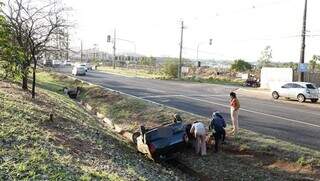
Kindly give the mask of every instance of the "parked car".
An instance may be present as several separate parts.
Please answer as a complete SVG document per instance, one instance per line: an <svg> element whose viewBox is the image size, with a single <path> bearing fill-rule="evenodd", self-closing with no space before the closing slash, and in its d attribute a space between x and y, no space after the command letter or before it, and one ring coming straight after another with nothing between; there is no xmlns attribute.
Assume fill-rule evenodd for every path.
<svg viewBox="0 0 320 181"><path fill-rule="evenodd" d="M67 60L63 62L63 65L66 66L71 66L72 65L71 61Z"/></svg>
<svg viewBox="0 0 320 181"><path fill-rule="evenodd" d="M272 96L274 99L278 99L280 97L284 97L290 99L296 99L300 102L304 102L307 100L305 99L310 99L313 103L318 101L319 97L319 91L314 84L307 82L290 82L284 84L278 88L274 89L272 92Z"/></svg>
<svg viewBox="0 0 320 181"><path fill-rule="evenodd" d="M80 66L76 66L74 67L73 67L72 71L72 75L76 75L74 76L81 75L86 75L86 69L84 67Z"/></svg>
<svg viewBox="0 0 320 181"><path fill-rule="evenodd" d="M170 123L151 129L147 129L143 126L141 126L140 131L133 134L133 140L136 144L138 151L146 155L151 159L155 161L161 161L159 160L169 159L172 154L180 151L184 149L187 145L189 141L190 134L189 133L191 126L191 124L185 124L181 122L173 122L175 123Z"/></svg>
<svg viewBox="0 0 320 181"><path fill-rule="evenodd" d="M260 87L260 83L259 80L255 79L248 79L244 82L243 86L246 87L254 87L255 88Z"/></svg>

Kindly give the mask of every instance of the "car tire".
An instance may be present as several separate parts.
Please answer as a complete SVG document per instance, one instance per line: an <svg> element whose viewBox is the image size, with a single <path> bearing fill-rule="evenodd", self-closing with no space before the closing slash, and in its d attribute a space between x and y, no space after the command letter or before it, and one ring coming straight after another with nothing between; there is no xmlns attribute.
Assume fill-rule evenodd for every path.
<svg viewBox="0 0 320 181"><path fill-rule="evenodd" d="M272 95L273 99L279 99L280 96L279 96L278 92L274 91L273 93L272 91Z"/></svg>
<svg viewBox="0 0 320 181"><path fill-rule="evenodd" d="M314 103L318 102L318 99L311 99L311 102Z"/></svg>
<svg viewBox="0 0 320 181"><path fill-rule="evenodd" d="M299 94L297 97L298 101L301 103L305 102L306 99L304 95L303 94Z"/></svg>

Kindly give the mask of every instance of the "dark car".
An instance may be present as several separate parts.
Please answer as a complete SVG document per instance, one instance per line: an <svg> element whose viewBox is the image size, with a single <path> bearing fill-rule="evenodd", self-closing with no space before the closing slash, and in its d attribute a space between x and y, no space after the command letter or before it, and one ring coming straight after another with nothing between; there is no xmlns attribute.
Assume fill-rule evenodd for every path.
<svg viewBox="0 0 320 181"><path fill-rule="evenodd" d="M146 127L141 126L140 132L134 132L133 139L137 146L138 151L146 155L153 160L157 161L165 159L169 159L172 154L178 152L183 149L188 145L189 139L189 131L192 125L188 124L185 124L181 122L175 122L169 123L155 128L149 129L144 128Z"/></svg>

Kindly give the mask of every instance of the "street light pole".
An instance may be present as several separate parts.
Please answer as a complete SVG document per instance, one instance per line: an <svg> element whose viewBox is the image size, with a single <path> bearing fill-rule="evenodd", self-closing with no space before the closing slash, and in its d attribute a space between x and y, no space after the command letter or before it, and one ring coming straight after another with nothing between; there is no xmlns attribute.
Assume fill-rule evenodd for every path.
<svg viewBox="0 0 320 181"><path fill-rule="evenodd" d="M113 49L113 69L115 69L116 65L115 58L116 60L116 29L114 29L114 39L113 44L114 42Z"/></svg>
<svg viewBox="0 0 320 181"><path fill-rule="evenodd" d="M182 57L183 41L183 33L185 26L184 28L184 23L182 20L181 25L181 33L180 48L179 62L178 73L178 78L181 79L181 75L182 69L181 71L182 67Z"/></svg>
<svg viewBox="0 0 320 181"><path fill-rule="evenodd" d="M199 48L200 44L198 42L197 49L197 55L196 58L198 62L199 60Z"/></svg>
<svg viewBox="0 0 320 181"><path fill-rule="evenodd" d="M305 0L305 4L304 11L303 19L302 36L302 40L300 56L300 64L303 64L305 59L305 48L306 30L307 13L307 0ZM302 82L304 81L304 72L300 72L302 71L300 69L299 77L299 81Z"/></svg>

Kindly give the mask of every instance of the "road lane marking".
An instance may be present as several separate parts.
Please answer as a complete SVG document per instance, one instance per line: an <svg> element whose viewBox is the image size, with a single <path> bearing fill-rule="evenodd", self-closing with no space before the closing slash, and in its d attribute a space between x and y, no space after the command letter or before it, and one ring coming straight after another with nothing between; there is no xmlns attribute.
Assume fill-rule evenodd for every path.
<svg viewBox="0 0 320 181"><path fill-rule="evenodd" d="M242 108L240 109L247 112L248 112L262 115L276 118L284 120L291 122L297 123L314 127L320 128L320 125L317 125L309 123L304 122L297 120L286 118L270 114L254 111ZM137 98L137 99L144 100L148 102L153 103L157 105L164 106L171 108L175 110L188 113L192 115L203 117L203 116L186 111L170 106L165 105L157 102L142 98L142 97L135 96L131 94L126 93L109 88L99 85L98 86L104 89L121 93L125 95L126 95ZM217 103L210 101L194 98L183 95L177 95L177 97L183 97L188 99L195 100L208 103L210 104L219 105L219 106L229 108L230 106L228 105ZM97 85L84 80L81 81L88 83L90 85ZM75 78L74 76L73 78Z"/></svg>
<svg viewBox="0 0 320 181"><path fill-rule="evenodd" d="M181 95L158 95L156 96L147 96L139 97L143 99L150 98L164 98L177 97Z"/></svg>
<svg viewBox="0 0 320 181"><path fill-rule="evenodd" d="M147 98L164 98L177 97L184 96L180 94L176 94L178 95L159 95L151 96L147 96L139 97L144 99ZM222 94L216 95L197 95L193 94L195 95L185 95L189 97L189 96L194 97L225 97L228 95L220 95Z"/></svg>
<svg viewBox="0 0 320 181"><path fill-rule="evenodd" d="M284 120L291 122L302 124L314 127L320 128L320 125L313 124L297 120L287 118L270 114L265 113L251 110L242 108L240 110L256 114L258 114L262 115L276 118ZM178 97L183 97L185 98L194 100L216 105L228 108L231 106L223 104L222 104L210 101L200 99L196 98L189 97L187 96L181 95Z"/></svg>

